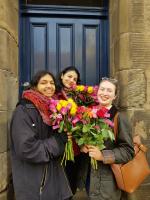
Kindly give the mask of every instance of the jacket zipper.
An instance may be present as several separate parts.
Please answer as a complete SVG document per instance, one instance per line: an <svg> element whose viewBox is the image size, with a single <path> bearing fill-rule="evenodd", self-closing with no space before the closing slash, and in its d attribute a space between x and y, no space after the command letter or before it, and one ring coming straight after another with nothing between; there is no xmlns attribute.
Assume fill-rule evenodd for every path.
<svg viewBox="0 0 150 200"><path fill-rule="evenodd" d="M43 171L42 179L40 185L40 200L41 200L41 196L43 191L44 186L45 186L47 175L48 170L48 166L47 164L44 168L44 173Z"/></svg>

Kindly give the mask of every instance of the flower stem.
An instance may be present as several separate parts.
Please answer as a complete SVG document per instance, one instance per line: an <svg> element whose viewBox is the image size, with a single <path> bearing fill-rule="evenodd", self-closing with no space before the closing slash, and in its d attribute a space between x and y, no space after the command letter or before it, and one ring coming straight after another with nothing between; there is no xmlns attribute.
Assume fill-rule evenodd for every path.
<svg viewBox="0 0 150 200"><path fill-rule="evenodd" d="M66 143L65 147L65 151L63 157L61 161L61 165L63 165L63 162L66 167L66 164L67 160L74 161L74 154L73 149L72 140L70 140Z"/></svg>
<svg viewBox="0 0 150 200"><path fill-rule="evenodd" d="M98 169L97 160L95 160L95 159L91 157L91 165L94 170L97 170Z"/></svg>

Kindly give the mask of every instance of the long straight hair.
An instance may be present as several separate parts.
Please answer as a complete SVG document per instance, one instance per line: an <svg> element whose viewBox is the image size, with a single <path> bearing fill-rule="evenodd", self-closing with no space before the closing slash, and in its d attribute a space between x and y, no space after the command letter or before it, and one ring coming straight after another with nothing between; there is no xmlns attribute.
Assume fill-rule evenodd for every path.
<svg viewBox="0 0 150 200"><path fill-rule="evenodd" d="M77 82L75 83L80 84L81 80L80 79L80 74L78 70L75 66L69 66L67 67L59 73L58 77L57 78L57 82L58 90L62 90L60 89L64 88L64 84L63 84L62 80L61 76L62 77L63 74L64 76L67 72L72 71L74 71L77 75Z"/></svg>

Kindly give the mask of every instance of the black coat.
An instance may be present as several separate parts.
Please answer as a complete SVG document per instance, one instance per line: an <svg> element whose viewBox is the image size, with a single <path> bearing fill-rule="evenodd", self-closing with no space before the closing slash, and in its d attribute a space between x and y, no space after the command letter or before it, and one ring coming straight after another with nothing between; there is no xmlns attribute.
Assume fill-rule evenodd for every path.
<svg viewBox="0 0 150 200"><path fill-rule="evenodd" d="M44 124L41 116L38 111L30 101L24 101L17 106L12 118L10 131L11 135L10 139L11 145L10 144L12 167L12 171L14 187L15 192L16 200L63 200L69 198L72 194L67 181L63 168L60 164L60 156L62 156L64 152L65 145L67 138L64 134L54 133L52 129L48 125Z"/></svg>

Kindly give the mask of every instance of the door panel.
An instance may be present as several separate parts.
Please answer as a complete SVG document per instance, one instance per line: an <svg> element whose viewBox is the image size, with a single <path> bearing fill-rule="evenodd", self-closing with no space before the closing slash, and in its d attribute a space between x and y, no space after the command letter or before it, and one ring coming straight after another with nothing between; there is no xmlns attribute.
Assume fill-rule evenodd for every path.
<svg viewBox="0 0 150 200"><path fill-rule="evenodd" d="M60 18L54 17L39 17L31 17L23 18L23 25L24 29L23 34L23 42L24 46L22 56L23 60L21 70L21 84L26 81L30 81L31 77L39 70L44 69L51 71L55 75L61 71L61 70L70 65L75 65L79 70L81 74L81 79L83 84L93 85L98 84L99 80L101 76L106 76L108 72L107 40L107 25L108 21L104 19L100 19L76 17L64 17ZM24 73L28 71L28 75Z"/></svg>
<svg viewBox="0 0 150 200"><path fill-rule="evenodd" d="M57 44L58 53L55 55L57 55L58 65L58 70L60 70L63 68L61 67L72 65L74 60L73 58L74 56L74 50L73 39L74 41L73 34L73 24L57 24L57 32L58 38L56 39L58 46Z"/></svg>
<svg viewBox="0 0 150 200"><path fill-rule="evenodd" d="M36 71L43 69L46 69L47 67L47 49L47 38L46 40L47 32L47 28L46 24L32 24L32 30L31 28L32 33L31 45L31 64L32 62L31 69L33 75Z"/></svg>
<svg viewBox="0 0 150 200"><path fill-rule="evenodd" d="M85 67L85 73L84 80L86 84L96 84L98 80L97 81L98 75L96 78L97 70L99 71L99 47L98 49L97 44L99 44L99 34L97 34L97 33L99 29L98 25L96 26L91 26L89 25L87 26L88 25L84 26L84 34L83 38L84 44L83 43L84 47L83 51L84 53L84 57L83 61L85 61L84 65ZM90 73L90 77L89 75Z"/></svg>

